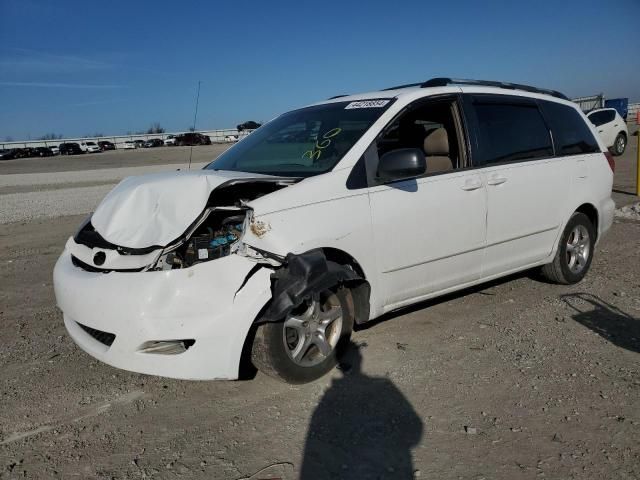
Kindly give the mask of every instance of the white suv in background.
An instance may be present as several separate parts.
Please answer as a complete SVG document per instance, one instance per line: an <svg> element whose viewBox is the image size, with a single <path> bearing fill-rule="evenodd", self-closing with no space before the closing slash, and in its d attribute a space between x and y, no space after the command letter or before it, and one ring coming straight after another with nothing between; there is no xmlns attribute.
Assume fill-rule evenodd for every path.
<svg viewBox="0 0 640 480"><path fill-rule="evenodd" d="M97 153L102 151L98 144L97 143L92 141L85 141L80 143L80 147L83 152L88 153Z"/></svg>
<svg viewBox="0 0 640 480"><path fill-rule="evenodd" d="M587 117L596 128L599 135L607 147L617 156L622 155L626 148L628 137L628 129L625 121L620 115L616 109L612 108L594 110L588 113Z"/></svg>
<svg viewBox="0 0 640 480"><path fill-rule="evenodd" d="M202 170L170 172L127 178L112 190L67 242L54 270L55 294L69 334L85 352L115 367L149 374L188 379L233 379L239 376L241 359L249 358L262 372L292 384L313 381L333 368L355 325L365 323L389 311L516 272L538 267L551 282L576 284L588 273L597 243L612 224L614 204L611 198L614 160L580 109L558 92L516 84L437 78L425 82L356 95L340 96L281 115L236 144Z"/></svg>

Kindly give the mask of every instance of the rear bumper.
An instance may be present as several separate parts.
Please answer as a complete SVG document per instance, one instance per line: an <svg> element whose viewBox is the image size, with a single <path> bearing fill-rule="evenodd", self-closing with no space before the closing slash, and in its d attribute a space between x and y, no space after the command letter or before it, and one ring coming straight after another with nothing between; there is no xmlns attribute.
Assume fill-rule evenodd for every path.
<svg viewBox="0 0 640 480"><path fill-rule="evenodd" d="M247 276L255 263L244 257L233 255L180 270L149 272L125 272L99 273L89 272L73 265L70 254L65 250L54 268L54 285L57 302L64 315L64 323L71 337L85 352L112 366L141 373L184 379L237 379L244 340L254 320L271 295L269 269L260 269L248 279ZM169 355L139 352L144 342L177 340L192 339L196 342L183 353ZM116 336L112 344L108 345L93 336L79 324Z"/></svg>
<svg viewBox="0 0 640 480"><path fill-rule="evenodd" d="M597 242L599 242L601 238L611 227L613 223L614 218L615 204L613 200L609 197L602 201L600 205L599 211L598 234L597 238Z"/></svg>

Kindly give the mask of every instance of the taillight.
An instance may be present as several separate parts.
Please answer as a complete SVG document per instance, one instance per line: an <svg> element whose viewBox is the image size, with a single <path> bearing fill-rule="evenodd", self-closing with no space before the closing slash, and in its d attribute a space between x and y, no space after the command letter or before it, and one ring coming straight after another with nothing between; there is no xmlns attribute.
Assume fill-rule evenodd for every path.
<svg viewBox="0 0 640 480"><path fill-rule="evenodd" d="M604 154L608 163L610 168L611 168L612 172L615 172L615 161L612 154L609 152L605 152Z"/></svg>

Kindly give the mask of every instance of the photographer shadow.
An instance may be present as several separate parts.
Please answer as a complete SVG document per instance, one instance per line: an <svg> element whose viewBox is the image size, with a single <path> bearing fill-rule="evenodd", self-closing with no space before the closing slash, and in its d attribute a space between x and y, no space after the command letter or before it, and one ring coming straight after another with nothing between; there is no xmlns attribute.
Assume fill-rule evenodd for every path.
<svg viewBox="0 0 640 480"><path fill-rule="evenodd" d="M300 474L302 480L345 479L356 480L363 479L413 479L414 475L411 449L419 443L423 429L422 421L409 402L394 384L388 378L368 376L361 371L362 357L358 347L352 344L346 354L342 365L343 377L334 380L323 396L313 414L308 430Z"/></svg>

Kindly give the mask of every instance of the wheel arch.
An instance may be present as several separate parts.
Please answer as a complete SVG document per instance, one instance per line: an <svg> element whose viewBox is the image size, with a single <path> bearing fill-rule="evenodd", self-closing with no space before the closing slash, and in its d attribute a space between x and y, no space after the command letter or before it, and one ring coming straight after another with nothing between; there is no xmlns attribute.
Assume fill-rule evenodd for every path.
<svg viewBox="0 0 640 480"><path fill-rule="evenodd" d="M370 318L370 307L371 287L364 270L356 259L351 255L343 250L331 247L321 248L328 261L351 267L358 275L361 279L360 281L352 282L349 287L351 291L353 299L353 313L355 324L361 324L367 322Z"/></svg>
<svg viewBox="0 0 640 480"><path fill-rule="evenodd" d="M599 228L599 214L597 208L593 204L589 203L584 203L578 207L573 213L582 213L586 215L592 223L594 227L596 238L594 241L597 241L598 237Z"/></svg>
<svg viewBox="0 0 640 480"><path fill-rule="evenodd" d="M366 275L363 269L358 261L351 255L345 251L337 248L329 247L325 247L321 248L324 253L328 261L332 261L341 265L349 266L353 268L356 273L364 280L366 280Z"/></svg>

